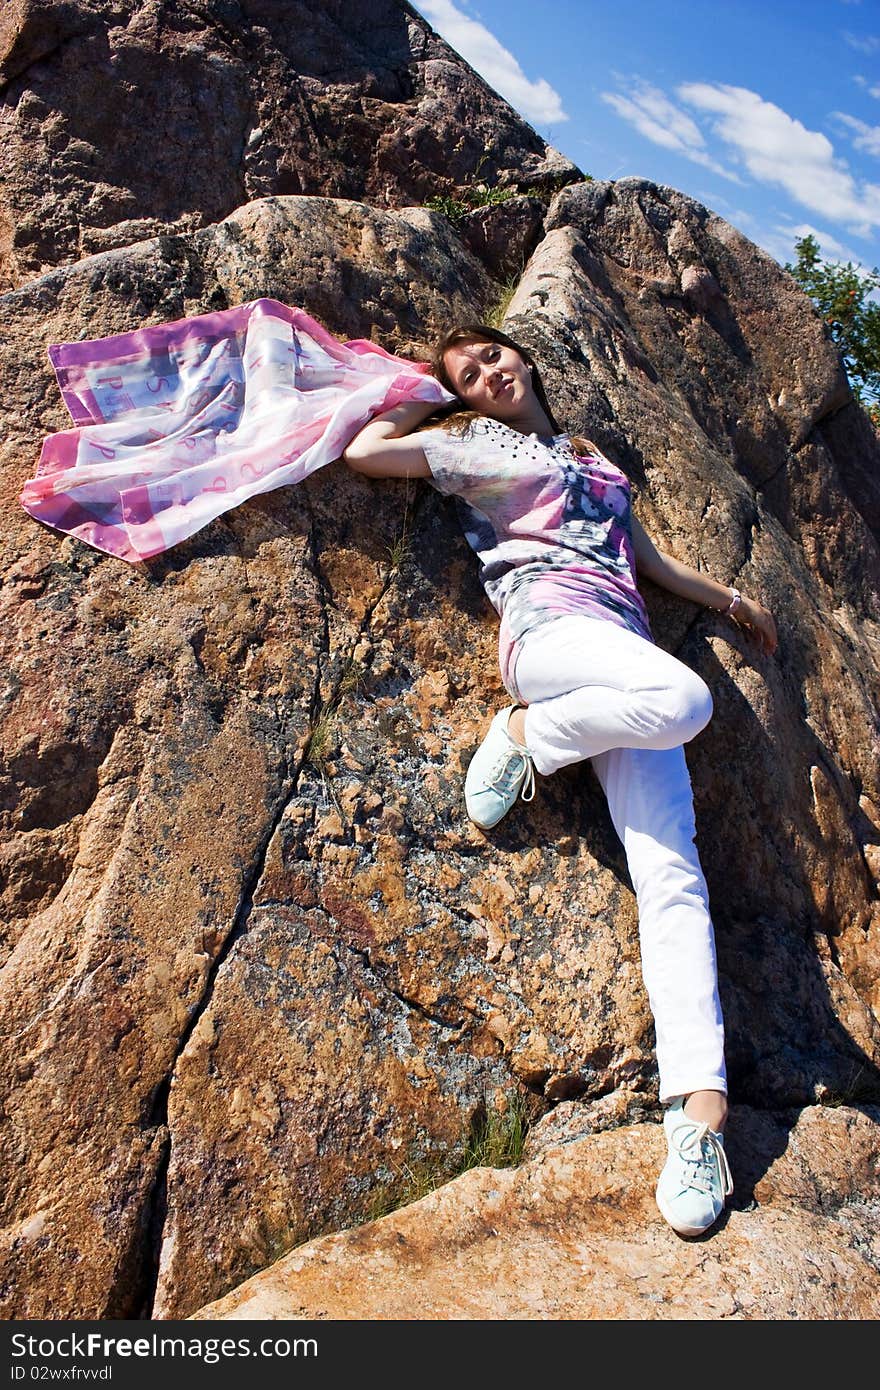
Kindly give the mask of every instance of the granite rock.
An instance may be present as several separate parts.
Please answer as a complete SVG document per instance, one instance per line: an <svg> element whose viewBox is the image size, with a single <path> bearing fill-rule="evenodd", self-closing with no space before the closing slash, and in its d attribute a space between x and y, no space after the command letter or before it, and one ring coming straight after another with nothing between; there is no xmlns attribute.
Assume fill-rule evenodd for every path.
<svg viewBox="0 0 880 1390"><path fill-rule="evenodd" d="M415 1203L374 1223L312 1241L194 1315L195 1320L680 1320L874 1320L880 1311L877 1146L879 1111L810 1108L796 1115L733 1109L733 1122L749 1160L737 1166L738 1146L732 1146L737 1192L713 1235L685 1242L666 1226L654 1205L651 1175L664 1158L659 1127L637 1123L543 1147L517 1170L475 1169ZM836 1159L846 1153L848 1174L842 1182Z"/></svg>
<svg viewBox="0 0 880 1390"><path fill-rule="evenodd" d="M459 1199L440 1192L384 1223L332 1237L459 1167L483 1118L522 1105L535 1122L524 1169L466 1176L465 1264L491 1225L507 1244L496 1297L503 1316L608 1316L633 1305L688 1316L760 1316L763 1285L780 1291L769 1316L836 1317L846 1277L855 1309L869 1309L871 1164L880 1095L878 666L878 445L818 316L787 274L725 222L681 194L641 181L567 183L544 215L552 156L483 85L454 84L464 68L405 6L386 4L372 92L354 55L331 74L318 51L342 7L286 6L313 17L313 54L287 106L248 106L237 81L250 42L284 82L285 7L263 0L163 7L145 0L14 1L0 20L7 107L29 132L54 119L48 95L81 69L154 75L179 115L186 82L231 115L217 125L210 188L198 140L180 136L193 177L173 206L135 196L83 203L88 177L61 158L40 213L62 263L45 273L38 243L19 241L0 354L5 410L0 457L3 501L0 897L5 924L0 982L7 1143L3 1159L2 1308L6 1317L187 1317L296 1245L321 1236L313 1250L379 1250L395 1221L418 1250L421 1217ZM716 716L689 749L701 855L713 902L733 1095L742 1117L730 1134L738 1177L762 1208L735 1207L702 1284L696 1256L657 1222L650 1181L661 1145L651 1018L640 977L637 920L622 853L590 769L566 768L487 836L466 820L462 773L503 693L496 663L497 629L451 506L425 485L371 481L334 463L297 487L257 497L160 558L132 567L36 526L15 501L45 434L68 423L44 348L270 296L301 306L341 337L366 337L417 358L449 323L492 313L506 275L503 228L528 261L504 325L534 351L560 419L596 440L632 477L640 519L660 546L768 603L780 628L779 653L767 658L731 622L644 585L655 637L708 680ZM513 1271L535 1244L522 1210L534 1190L544 1225L543 1271L593 1268L627 1221L625 1270L645 1283L646 1301L586 1304L567 1286L549 1298L545 1273L517 1292ZM387 202L425 196L439 169L453 192L476 175L478 148L453 132L492 127L496 177L525 193L472 215L463 229L421 206L384 206L384 158L400 173ZM373 118L385 102L404 120L391 155L368 141L336 168L315 113L320 103L354 138L349 97ZM279 146L265 184L220 150L246 109ZM474 1316L477 1304L438 1285L425 1295L431 1316ZM58 152L95 132L73 97ZM445 137L443 152L413 137L418 159L399 156L417 117ZM817 1252L819 1274L784 1271L797 1242ZM594 1233L580 1246L563 1216L566 1193ZM307 89L316 140L291 116ZM92 149L110 185L122 176L99 141ZM131 189L152 167L129 157ZM33 198L16 173L11 197Z"/></svg>
<svg viewBox="0 0 880 1390"><path fill-rule="evenodd" d="M574 166L546 144L409 6L396 0L201 0L181 0L13 0L0 15L0 132L4 160L0 210L0 289L14 286L50 267L161 232L187 232L217 221L255 197L303 194L365 200L378 207L397 207L442 194L456 195L480 181L516 192L550 193L579 175Z"/></svg>

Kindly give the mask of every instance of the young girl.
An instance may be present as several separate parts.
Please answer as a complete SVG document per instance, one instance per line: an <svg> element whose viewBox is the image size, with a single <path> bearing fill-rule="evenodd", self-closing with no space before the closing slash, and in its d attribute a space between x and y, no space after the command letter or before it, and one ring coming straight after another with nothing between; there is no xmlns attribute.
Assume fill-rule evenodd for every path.
<svg viewBox="0 0 880 1390"><path fill-rule="evenodd" d="M569 763L590 759L607 797L612 820L624 846L638 905L643 974L653 1013L668 1156L655 1192L661 1214L680 1235L697 1236L716 1222L733 1187L722 1138L727 1112L723 1030L706 885L695 848L692 793L682 745L706 726L712 712L711 692L694 672L654 644L635 571L675 594L722 611L753 633L768 653L778 644L773 617L761 604L657 550L631 513L629 481L592 444L559 431L531 353L500 331L483 325L464 325L445 334L434 353L433 372L463 407L436 428L419 429L436 406L409 402L372 419L343 453L350 467L372 476L423 477L460 500L467 539L479 557L481 582L501 618L500 659L503 680L515 702L496 714L466 773L465 799L468 816L483 829L496 825L517 799L534 796L534 771L546 776Z"/></svg>

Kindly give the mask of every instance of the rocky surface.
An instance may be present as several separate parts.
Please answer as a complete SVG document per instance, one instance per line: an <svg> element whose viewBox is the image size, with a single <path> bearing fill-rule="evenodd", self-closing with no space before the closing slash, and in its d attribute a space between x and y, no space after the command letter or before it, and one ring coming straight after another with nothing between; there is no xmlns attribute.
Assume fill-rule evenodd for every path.
<svg viewBox="0 0 880 1390"><path fill-rule="evenodd" d="M877 668L880 607L880 556L874 519L880 495L877 442L862 411L850 400L846 381L808 301L773 261L727 224L684 196L637 180L564 189L550 210L543 238L507 311L510 331L530 334L563 419L594 438L626 468L642 495L637 507L651 536L670 552L764 600L778 618L779 653L766 659L719 615L657 595L657 632L710 684L716 706L712 724L688 751L696 786L698 830L715 915L732 1074L755 1097L786 1103L876 1077L880 972L877 888L878 782ZM849 1065L840 1024L859 1047Z"/></svg>
<svg viewBox="0 0 880 1390"><path fill-rule="evenodd" d="M182 1224L197 1211L184 1173L211 1145L230 1146L237 1117L252 1140L257 1111L276 1116L267 1134L281 1170L305 1146L317 1168L306 1192L256 1218L262 1242L230 1226L227 1204L236 1188L218 1153L204 1179L225 1193L216 1222L233 1236L228 1266L210 1249L209 1223L201 1222L201 1251L178 1279L197 1305L208 1265L226 1282L270 1259L289 1235L363 1210L383 1158L392 1187L411 1148L454 1148L489 1091L507 1085L507 1068L473 1060L464 1037L446 1061L446 1036L360 964L356 909L347 910L346 831L329 825L338 797L326 768L303 768L308 734L338 697L375 610L401 580L390 561L408 514L399 489L383 500L343 469L243 510L157 562L130 568L32 525L16 503L20 460L64 417L45 357L45 341L78 337L85 323L107 331L264 295L307 305L342 336L400 336L449 308L464 314L485 289L485 276L460 248L444 219L420 209L397 215L330 200L290 199L251 204L217 228L95 257L6 297L18 327L2 375L24 411L4 443L3 490L9 520L4 571L4 946L5 1056L18 1111L8 1134L7 1296L43 1317L78 1308L113 1317L144 1311L145 1271L153 1281L150 1221L164 1203L169 1080L174 1077L171 1105L222 1076L220 1087L181 1119L198 1128L182 1142L169 1176L172 1208L183 1183ZM267 889L289 825L325 844L327 882L320 898ZM236 949L228 1019L195 1021L215 990L212 972L237 935L250 953L253 900L273 903L251 972ZM397 800L383 787L345 815L394 842ZM264 1053L261 1080L227 1078L219 1057L233 1021L243 1056ZM350 1065L321 1052L317 1036L352 1011ZM364 1131L364 1172L350 1190L334 1191L341 1160L352 1170L360 1132ZM255 1211L241 1153L231 1153L243 1214ZM373 1049L378 1058L358 1100L350 1078ZM337 1123L338 1152L327 1171L319 1142ZM258 1147L249 1156L270 1190L273 1178ZM422 1124L410 1134L411 1101L421 1088ZM267 1026L276 987L282 1039ZM443 522L447 548L459 544L452 517ZM188 1045L193 1063L176 1072L177 1053ZM330 1091L335 1084L343 1117L334 1122ZM346 923L343 942L328 924L337 918ZM197 1058L209 1062L209 1075L196 1080Z"/></svg>
<svg viewBox="0 0 880 1390"><path fill-rule="evenodd" d="M379 1222L311 1242L196 1314L195 1319L400 1320L622 1320L874 1320L880 1312L878 1216L880 1200L876 1139L880 1110L819 1109L774 1116L734 1107L731 1150L740 1179L736 1201L713 1236L688 1243L675 1235L655 1211L649 1179L665 1151L657 1126L640 1124L571 1140L563 1146L535 1144L538 1153L517 1170L477 1169ZM837 1166L843 1153L848 1157L845 1178Z"/></svg>
<svg viewBox="0 0 880 1390"><path fill-rule="evenodd" d="M98 336L268 295L300 305L336 332L417 356L450 320L487 316L511 270L499 258L507 237L529 260L505 324L535 350L559 417L603 446L632 476L640 517L659 545L762 598L776 614L781 648L771 659L724 619L652 589L646 593L656 638L701 672L714 693L716 717L689 749L702 857L714 904L733 1096L744 1109L737 1181L758 1184L810 1144L805 1190L776 1185L767 1211L739 1206L718 1238L733 1261L771 1241L773 1283L789 1254L815 1239L822 1274L783 1283L799 1316L831 1316L826 1270L836 1258L862 1290L873 1254L852 1183L864 1177L880 1099L878 672L880 451L815 312L778 266L721 220L674 191L631 180L567 186L551 201L525 197L471 214L459 233L437 212L299 194L196 209L198 222L57 268L5 296L0 360L6 409L0 456L4 518L0 889L6 926L0 983L5 1115L2 1312L11 1317L186 1317L301 1242L362 1220L411 1190L413 1173L450 1174L485 1115L525 1099L547 1142L545 1204L584 1179L589 1230L614 1234L615 1206L630 1214L628 1268L663 1251L670 1282L644 1286L705 1316L756 1315L763 1273L713 1284L715 1304L688 1303L692 1253L659 1224L650 1199L659 1142L651 1017L641 984L635 912L622 853L589 770L566 769L487 837L464 817L461 773L502 693L495 657L496 628L450 505L425 486L372 482L337 465L231 512L165 556L133 568L38 527L15 501L45 434L68 423L44 353L46 342ZM18 3L3 18L9 81L35 91L42 62L72 62L81 38L62 27L75 15L90 33L143 33L150 4ZM474 1208L502 1192L513 1252L532 1248L520 1206L535 1169L459 1180ZM229 15L275 15L266 4L192 6L192 25ZM408 7L387 5L390 19L413 34ZM351 163L377 202L368 159ZM74 183L57 204L81 216ZM563 1271L574 1247L557 1222ZM351 1243L386 1239L384 1222ZM218 72L207 46L191 62ZM519 146L505 168L521 182Z"/></svg>
<svg viewBox="0 0 880 1390"><path fill-rule="evenodd" d="M578 177L577 169L545 143L408 5L389 0L175 0L6 0L0 20L0 141L3 163L0 198L0 290L13 286L47 268L165 231L184 232L219 220L247 201L276 193L363 199L381 208L425 201L430 196L458 193L478 181L523 192L552 190Z"/></svg>

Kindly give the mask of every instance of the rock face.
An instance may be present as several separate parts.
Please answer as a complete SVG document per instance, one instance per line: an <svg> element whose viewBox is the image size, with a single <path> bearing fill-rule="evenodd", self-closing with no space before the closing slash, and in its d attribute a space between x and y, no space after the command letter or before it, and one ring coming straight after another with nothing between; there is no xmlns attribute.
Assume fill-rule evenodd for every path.
<svg viewBox="0 0 880 1390"><path fill-rule="evenodd" d="M382 207L422 202L433 195L454 194L478 180L524 192L551 189L580 176L572 164L547 146L408 5L386 0L177 0L7 0L0 21L0 117L4 170L0 209L0 290L53 266L167 230L186 231L215 222L249 200L275 194L305 194L360 199Z"/></svg>
<svg viewBox="0 0 880 1390"><path fill-rule="evenodd" d="M682 1241L660 1220L644 1181L646 1167L662 1163L664 1148L657 1126L641 1124L571 1140L564 1146L536 1144L537 1154L517 1170L476 1169L405 1209L368 1226L315 1240L196 1314L196 1319L401 1320L721 1319L746 1320L876 1319L879 1310L877 1217L880 1199L876 1159L876 1135L880 1111L817 1110L774 1116L735 1107L732 1115L741 1148L732 1146L741 1194L711 1241ZM822 1158L829 1149L850 1156L845 1176Z"/></svg>
<svg viewBox="0 0 880 1390"><path fill-rule="evenodd" d="M688 752L696 786L698 828L719 938L719 958L734 1078L757 1100L792 1103L874 1073L880 1005L877 882L878 803L877 646L880 588L876 518L880 492L876 440L862 411L852 403L838 362L819 331L810 304L778 266L728 225L680 194L629 179L615 185L589 184L562 191L549 213L543 238L507 311L512 334L529 332L563 417L617 457L643 492L640 509L648 531L663 548L763 599L780 620L780 649L767 661L717 614L662 597L656 624L661 640L704 676L713 693L716 717ZM844 1032L857 1043L863 1057L845 1064Z"/></svg>
<svg viewBox="0 0 880 1390"><path fill-rule="evenodd" d="M756 1316L764 1274L748 1271L745 1251L766 1248L780 1316L864 1316L877 1255L862 1217L880 1103L879 800L876 716L880 451L811 305L773 261L694 201L642 181L572 184L552 198L483 210L461 232L424 207L379 207L372 152L349 167L359 198L283 194L229 207L193 197L196 223L59 267L4 296L2 481L4 510L1 893L7 930L0 983L7 1144L3 1173L3 1315L13 1317L186 1317L308 1239L362 1220L409 1189L413 1172L452 1173L481 1117L526 1097L548 1147L528 1170L462 1178L471 1261L478 1227L506 1220L514 1262L531 1248L522 1207L538 1170L545 1209L583 1184L588 1253L553 1216L561 1272L596 1261L621 1212L637 1224L625 1268L664 1267L644 1285L659 1313ZM633 478L640 518L660 546L765 600L780 626L779 654L767 659L727 621L653 589L646 593L656 638L705 676L716 716L690 750L701 853L714 907L733 1096L742 1109L735 1175L761 1206L738 1208L718 1238L739 1272L726 1283L718 1266L681 1295L692 1252L661 1226L650 1203L659 1148L652 1025L640 978L636 916L621 850L589 769L566 769L485 837L463 815L461 773L502 693L495 656L496 628L451 508L426 486L368 481L335 464L293 489L262 495L159 559L132 568L38 527L15 503L45 434L67 424L44 345L176 318L266 295L300 305L336 332L418 356L449 321L487 317L501 289L506 228L530 258L504 323L536 353L560 419L594 438ZM21 0L4 14L7 74L23 101L42 81L40 62L65 64L99 32L142 52L162 7L143 4L41 6ZM197 25L227 23L229 51L286 9L360 33L360 72L368 65L362 6L284 7L264 2L175 8L196 85L221 71ZM385 1234L422 1221L425 1205L297 1256L310 1284L285 1307L341 1308L333 1291L339 1250L389 1261ZM381 53L407 52L427 84L405 109L423 112L430 64L457 63L406 7L388 4ZM808 1237L823 1272L837 1261L858 1292L847 1305L803 1267L781 1274ZM541 1291L517 1293L512 1263L497 1316L534 1316ZM434 1291L429 1316L472 1316L474 1305ZM288 126L283 159L308 165L312 147ZM324 65L309 90L348 112ZM529 134L497 173L519 186ZM75 226L82 204L75 179L56 204ZM589 1315L572 1292L550 1316ZM10 197L24 207L28 187L14 176ZM554 158L536 142L532 172ZM426 1210L454 1211L439 1192ZM436 111L460 118L448 93Z"/></svg>

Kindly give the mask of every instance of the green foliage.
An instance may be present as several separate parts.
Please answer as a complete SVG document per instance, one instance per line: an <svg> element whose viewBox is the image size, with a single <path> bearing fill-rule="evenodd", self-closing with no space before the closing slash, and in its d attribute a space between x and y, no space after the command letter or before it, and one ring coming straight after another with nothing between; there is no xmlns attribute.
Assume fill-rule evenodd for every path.
<svg viewBox="0 0 880 1390"><path fill-rule="evenodd" d="M425 206L432 210L439 211L455 225L459 224L467 214L477 208L504 202L515 195L515 188L491 187L484 182L475 183L465 189L460 199L446 195L439 195L426 200ZM477 164L473 178L478 179L488 156L483 154Z"/></svg>
<svg viewBox="0 0 880 1390"><path fill-rule="evenodd" d="M475 1167L486 1166L498 1168L516 1166L522 1159L529 1123L526 1107L520 1093L514 1093L508 1100L503 1111L491 1110L480 1113L473 1126L459 1172L463 1172Z"/></svg>
<svg viewBox="0 0 880 1390"><path fill-rule="evenodd" d="M444 215L453 225L457 225L467 214L471 210L469 206L460 200L447 195L437 195L426 200L425 206Z"/></svg>
<svg viewBox="0 0 880 1390"><path fill-rule="evenodd" d="M514 196L516 190L509 188L488 188L484 183L464 190L461 199L445 195L439 195L426 200L425 206L444 215L456 226L474 209L503 202Z"/></svg>
<svg viewBox="0 0 880 1390"><path fill-rule="evenodd" d="M389 559L389 577L401 569L409 560L412 554L412 539L410 527L411 518L410 513L411 494L410 489L410 480L406 479L404 507L400 530L393 543L385 549Z"/></svg>
<svg viewBox="0 0 880 1390"><path fill-rule="evenodd" d="M412 545L411 538L406 526L406 517L400 533L391 546L386 547L386 552L388 556L390 572L394 572L402 568L410 558L412 553Z"/></svg>
<svg viewBox="0 0 880 1390"><path fill-rule="evenodd" d="M472 207L480 207L494 205L505 202L515 195L516 190L508 187L500 187L490 188L483 184L479 184L471 190L467 190L465 195L469 200Z"/></svg>
<svg viewBox="0 0 880 1390"><path fill-rule="evenodd" d="M522 1160L529 1123L528 1111L521 1095L517 1092L508 1097L503 1109L480 1110L473 1124L462 1157L456 1162L445 1154L432 1161L404 1162L394 1166L392 1178L377 1189L364 1215L365 1221L378 1219L424 1196L470 1169L483 1166L499 1168L517 1166Z"/></svg>
<svg viewBox="0 0 880 1390"><path fill-rule="evenodd" d="M865 404L875 424L880 424L880 304L869 296L880 287L880 271L875 267L870 274L861 273L850 261L846 265L822 261L818 241L810 234L795 242L797 262L785 266L813 300L830 330L832 339L841 351L854 394Z"/></svg>
<svg viewBox="0 0 880 1390"><path fill-rule="evenodd" d="M459 198L448 195L438 195L426 200L425 206L432 210L439 211L457 226L469 213L477 208L499 204L516 195L516 189L509 187L491 187L485 182L477 182L488 156L485 152L480 158L474 171L474 182L464 190ZM552 197L571 182L569 175L561 172L543 181L539 196ZM583 174L580 179L585 182L593 181L591 174Z"/></svg>
<svg viewBox="0 0 880 1390"><path fill-rule="evenodd" d="M303 759L323 774L337 740L336 709L332 707L321 711L311 728Z"/></svg>
<svg viewBox="0 0 880 1390"><path fill-rule="evenodd" d="M444 1173L437 1165L423 1161L415 1164L404 1162L394 1166L392 1180L377 1188L362 1217L365 1222L377 1220L400 1208L420 1199L447 1181L450 1175Z"/></svg>
<svg viewBox="0 0 880 1390"><path fill-rule="evenodd" d="M502 328L505 315L519 284L520 275L514 275L501 283L497 297L485 310L482 319L485 324L498 329Z"/></svg>
<svg viewBox="0 0 880 1390"><path fill-rule="evenodd" d="M348 658L339 685L339 694L341 698L351 695L360 695L363 691L365 684L365 667L363 663L354 660L354 658Z"/></svg>

